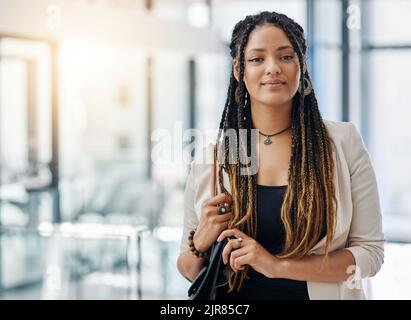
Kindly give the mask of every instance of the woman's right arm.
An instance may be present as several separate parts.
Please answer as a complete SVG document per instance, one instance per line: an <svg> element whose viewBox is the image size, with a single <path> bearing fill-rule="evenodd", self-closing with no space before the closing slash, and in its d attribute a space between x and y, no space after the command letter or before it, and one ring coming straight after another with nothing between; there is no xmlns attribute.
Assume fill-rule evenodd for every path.
<svg viewBox="0 0 411 320"><path fill-rule="evenodd" d="M183 234L180 247L180 255L177 261L177 266L180 273L189 281L193 281L204 265L206 259L197 257L190 251L188 243L188 237L191 231L196 229L193 240L195 248L201 252L206 252L213 244L222 231L227 229L232 214L230 208L232 201L230 196L223 193L216 196L206 201L202 206L202 211L199 220L195 211L195 190L193 161L190 166L190 171L187 180L184 196L184 223ZM218 204L226 205L227 213L223 214L218 214Z"/></svg>
<svg viewBox="0 0 411 320"><path fill-rule="evenodd" d="M186 252L181 253L177 261L177 266L179 271L185 278L191 282L195 279L198 274L203 266L204 266L205 260L204 258L200 258L194 255L189 251L184 251Z"/></svg>

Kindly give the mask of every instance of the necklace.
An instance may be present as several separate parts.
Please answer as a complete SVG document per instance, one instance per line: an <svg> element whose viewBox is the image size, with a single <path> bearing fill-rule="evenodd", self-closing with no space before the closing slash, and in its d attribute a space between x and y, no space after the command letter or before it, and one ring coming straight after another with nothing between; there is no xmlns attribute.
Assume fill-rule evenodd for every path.
<svg viewBox="0 0 411 320"><path fill-rule="evenodd" d="M262 135L266 137L265 141L264 139L264 144L267 145L271 145L272 143L271 139L270 138L274 136L278 135L284 132L290 128L292 127L290 126L286 128L277 133L276 133L269 135L263 133L259 131L258 132Z"/></svg>

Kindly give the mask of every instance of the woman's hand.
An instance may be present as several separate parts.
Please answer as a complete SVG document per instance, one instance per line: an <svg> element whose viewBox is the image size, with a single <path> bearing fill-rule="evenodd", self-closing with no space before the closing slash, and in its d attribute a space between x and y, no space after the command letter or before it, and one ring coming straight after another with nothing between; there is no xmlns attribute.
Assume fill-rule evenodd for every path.
<svg viewBox="0 0 411 320"><path fill-rule="evenodd" d="M193 239L195 248L201 252L207 251L213 244L222 231L228 228L228 225L232 215L231 209L232 199L229 195L222 193L214 197L203 203L201 217ZM226 209L226 213L222 214L218 212L220 206L222 206Z"/></svg>
<svg viewBox="0 0 411 320"><path fill-rule="evenodd" d="M216 241L220 241L227 237L236 237L233 239L229 240L222 253L224 265L229 262L232 269L235 273L239 270L243 270L245 265L250 265L253 269L269 278L279 278L280 276L281 261L269 252L254 239L237 229L230 229L222 232Z"/></svg>

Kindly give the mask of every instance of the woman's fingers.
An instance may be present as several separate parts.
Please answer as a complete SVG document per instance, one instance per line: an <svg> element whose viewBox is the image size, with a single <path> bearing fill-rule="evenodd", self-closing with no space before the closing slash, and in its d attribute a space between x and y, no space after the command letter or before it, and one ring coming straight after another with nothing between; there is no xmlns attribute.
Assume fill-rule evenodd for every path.
<svg viewBox="0 0 411 320"><path fill-rule="evenodd" d="M237 238L240 238L245 239L249 238L245 233L237 229L227 229L229 230L224 230L217 239L217 241L220 241L227 237L229 237L233 236Z"/></svg>
<svg viewBox="0 0 411 320"><path fill-rule="evenodd" d="M219 207L213 206L208 206L203 208L202 213L207 217L221 216L231 212L231 208L229 207L224 207L226 208L225 212L221 213L219 211Z"/></svg>
<svg viewBox="0 0 411 320"><path fill-rule="evenodd" d="M226 220L228 221L223 222L221 225L222 230L224 230L228 228L230 221L231 220Z"/></svg>
<svg viewBox="0 0 411 320"><path fill-rule="evenodd" d="M222 193L208 200L204 203L204 206L215 206L222 205L225 203L227 203L229 205L233 204L232 203L232 197L224 193Z"/></svg>
<svg viewBox="0 0 411 320"><path fill-rule="evenodd" d="M232 251L241 248L241 241L240 241L237 239L231 239L233 240L229 240L227 244L224 248L222 254L223 259L223 263L225 264L228 262L230 255L234 254L233 253Z"/></svg>
<svg viewBox="0 0 411 320"><path fill-rule="evenodd" d="M246 260L248 260L247 251L247 249L246 248L242 248L232 252L230 258L230 265L233 271L237 272L239 270L243 270L244 268L244 264L246 264Z"/></svg>
<svg viewBox="0 0 411 320"><path fill-rule="evenodd" d="M215 218L218 223L229 221L232 217L232 212L228 212L228 213L220 215Z"/></svg>
<svg viewBox="0 0 411 320"><path fill-rule="evenodd" d="M199 232L201 228L201 235L203 242L207 242L208 246L213 244L209 242L214 242L219 234L224 230L228 229L230 221L231 221L233 214L232 214L230 205L232 202L232 198L228 195L223 193L214 197L203 203L202 208L202 212L200 222L201 227L197 228ZM222 206L226 209L219 212L219 208ZM197 234L197 239L199 237Z"/></svg>

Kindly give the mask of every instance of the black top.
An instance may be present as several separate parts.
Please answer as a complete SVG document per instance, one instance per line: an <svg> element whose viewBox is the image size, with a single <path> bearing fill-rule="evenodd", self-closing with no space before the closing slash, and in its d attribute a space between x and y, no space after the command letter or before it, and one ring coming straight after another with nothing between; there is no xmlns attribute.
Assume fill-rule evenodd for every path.
<svg viewBox="0 0 411 320"><path fill-rule="evenodd" d="M275 279L268 278L250 267L248 273L249 279L245 279L239 292L234 292L228 293L228 284L222 287L217 288L216 297L217 300L237 300L241 299L274 300L288 299L297 300L309 300L306 281L299 281L288 279L275 278ZM287 186L269 186L257 185L257 232L256 241L260 244L268 251L273 254L279 254L282 250L285 234L284 227L280 216L280 212Z"/></svg>

